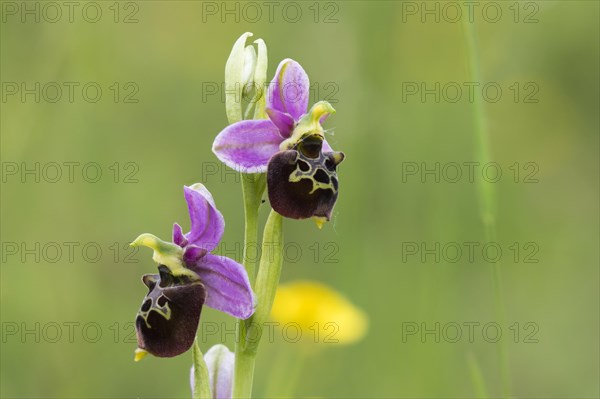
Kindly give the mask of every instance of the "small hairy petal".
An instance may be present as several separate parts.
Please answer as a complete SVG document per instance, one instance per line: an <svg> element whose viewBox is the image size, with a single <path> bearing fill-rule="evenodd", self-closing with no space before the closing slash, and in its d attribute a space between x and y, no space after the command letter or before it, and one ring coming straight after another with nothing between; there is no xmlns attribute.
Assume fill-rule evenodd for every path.
<svg viewBox="0 0 600 399"><path fill-rule="evenodd" d="M266 112L269 118L273 123L279 130L283 138L289 138L294 128L295 121L292 116L286 113L276 110L277 109L266 108Z"/></svg>
<svg viewBox="0 0 600 399"><path fill-rule="evenodd" d="M245 120L228 126L217 135L213 144L213 151L218 158L229 167L243 173L265 173L268 163L272 155L279 151L279 145L283 140L278 128L269 120Z"/></svg>
<svg viewBox="0 0 600 399"><path fill-rule="evenodd" d="M246 319L254 313L255 299L246 271L242 265L229 258L222 256L208 254L199 259L195 264L188 264L187 267L198 274L207 291L206 305L210 307L229 314L237 318Z"/></svg>
<svg viewBox="0 0 600 399"><path fill-rule="evenodd" d="M184 247L188 243L184 236L182 232L182 229L180 225L176 223L174 223L173 227L173 231L172 238L174 243L179 246Z"/></svg>
<svg viewBox="0 0 600 399"><path fill-rule="evenodd" d="M204 248L194 245L187 245L184 250L183 257L184 264L187 265L194 264L199 261L202 257L206 255L208 251Z"/></svg>
<svg viewBox="0 0 600 399"><path fill-rule="evenodd" d="M269 90L267 94L267 99L266 106L281 112L288 113L297 121L301 116L307 112L309 95L310 84L308 76L300 64L293 60L289 59L284 59L279 65L274 77L269 86Z"/></svg>
<svg viewBox="0 0 600 399"><path fill-rule="evenodd" d="M185 198L187 203L191 222L191 228L189 233L185 235L185 239L191 244L198 246L208 251L210 251L216 248L221 239L224 229L224 219L222 215L216 208L212 196L204 186L200 184L196 184L190 187L184 186L184 192Z"/></svg>

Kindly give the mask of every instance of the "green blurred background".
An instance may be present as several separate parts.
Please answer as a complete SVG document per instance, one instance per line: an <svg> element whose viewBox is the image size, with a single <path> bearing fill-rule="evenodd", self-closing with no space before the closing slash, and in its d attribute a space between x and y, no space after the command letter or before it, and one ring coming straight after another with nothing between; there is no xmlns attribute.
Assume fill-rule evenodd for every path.
<svg viewBox="0 0 600 399"><path fill-rule="evenodd" d="M503 252L499 264L484 260L481 249L486 242L478 197L481 167L471 183L465 174L454 184L450 168L437 183L434 175L403 175L411 165L430 168L479 160L474 113L464 82L471 81L463 24L467 11L463 3L378 1L296 2L292 9L276 1L271 22L266 4L179 1L99 2L92 8L78 1L70 23L67 6L59 2L62 18L42 3L2 2L1 38L2 253L1 280L1 397L55 398L189 397L190 353L168 360L152 358L133 363L132 320L146 290L139 277L155 269L148 250L133 254L122 248L140 233L151 232L168 239L173 221L189 227L181 186L202 180L211 190L228 223L220 251L240 260L243 218L240 183L217 164L210 148L214 137L227 124L221 96L206 92L223 81L224 65L234 40L246 30L265 40L269 50L269 79L282 58L299 60L313 81L311 102L325 98L333 102L338 113L327 121L331 144L348 155L340 168L341 192L333 221L319 232L312 222L285 221L286 242L296 243L303 253L285 264L281 280L311 279L332 285L368 314L371 328L363 341L351 346L322 345L306 357L301 346L278 339L261 344L254 390L255 396L368 397L460 397L480 395L481 379L491 397L503 395L499 354L506 355L513 396L520 397L599 397L599 217L598 213L599 5L594 1L495 2L483 15L484 1L474 12L482 86L492 81L503 89L498 102L483 101L491 159L500 165L503 177L492 186L497 207L497 241ZM429 247L478 242L473 262L465 252L456 263L451 255L408 254L411 243ZM203 322L225 323L226 329L201 340L205 351L225 332L227 345L233 347L233 319L205 307ZM434 95L407 95L406 88L423 83L449 89L437 102ZM82 179L81 166L93 162L99 164L103 175L93 184ZM82 95L82 86L95 81L103 90L99 102L88 102ZM485 323L499 323L502 339L493 344L482 332ZM439 343L434 334L405 335L407 324L432 329L439 323ZM30 88L40 81L40 102L33 95L9 94L24 82ZM501 316L495 307L494 266L502 280ZM56 94L47 82L57 82L64 90L57 102L49 102ZM463 327L461 340L451 343L453 322ZM41 176L21 175L23 167L34 168L38 162ZM64 162L79 162L71 183ZM72 103L63 82L77 82ZM471 342L465 323L480 323ZM39 260L22 250L40 244ZM461 99L450 102L455 85L464 88ZM61 179L54 180L53 162L63 165ZM39 7L39 23L22 9ZM81 13L91 20L100 8L101 20L90 24ZM78 243L70 260L66 244ZM536 248L536 263L524 262ZM298 383L290 387L291 373L297 373ZM522 181L534 170L536 182ZM457 6L464 15L453 23ZM256 4L263 14L254 23ZM222 14L226 6L239 14ZM515 99L515 81L522 91ZM269 202L260 213L265 220ZM520 172L515 183L513 164ZM58 257L53 242L63 249ZM423 12L438 9L438 16Z"/></svg>

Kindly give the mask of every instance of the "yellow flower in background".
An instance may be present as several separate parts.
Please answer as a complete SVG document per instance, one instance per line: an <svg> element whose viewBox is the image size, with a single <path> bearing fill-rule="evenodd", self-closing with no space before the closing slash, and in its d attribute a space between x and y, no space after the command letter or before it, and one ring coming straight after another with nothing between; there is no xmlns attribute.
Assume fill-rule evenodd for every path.
<svg viewBox="0 0 600 399"><path fill-rule="evenodd" d="M368 326L368 319L365 313L349 301L345 296L326 285L318 282L308 281L297 281L280 285L277 291L270 317L286 332L290 331L286 340L293 342L300 339L313 342L326 343L351 344L360 340L365 336Z"/></svg>

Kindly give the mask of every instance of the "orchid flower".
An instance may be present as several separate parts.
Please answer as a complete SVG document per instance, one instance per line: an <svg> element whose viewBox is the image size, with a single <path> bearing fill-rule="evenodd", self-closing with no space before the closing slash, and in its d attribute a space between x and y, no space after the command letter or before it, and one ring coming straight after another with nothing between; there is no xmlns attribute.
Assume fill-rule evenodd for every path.
<svg viewBox="0 0 600 399"><path fill-rule="evenodd" d="M203 304L241 319L247 319L254 313L255 300L246 271L242 265L229 258L210 253L220 242L224 229L224 220L222 214L217 210L212 195L202 184L196 184L189 187L183 187L191 221L190 233L183 234L180 226L176 222L173 227L173 242L166 242L150 234L142 234L130 245L135 246L146 246L154 250L153 260L158 263L158 274L148 274L143 276L142 280L149 290L136 317L136 324L138 347L135 360L140 360L148 353L160 357L170 357L179 355L190 348L195 338Z"/></svg>
<svg viewBox="0 0 600 399"><path fill-rule="evenodd" d="M213 399L232 399L232 383L235 363L234 354L225 345L217 344L209 349L204 356L204 360L208 369L210 384L210 390ZM194 392L196 383L195 378L194 366L191 367L190 374L190 381L192 392Z"/></svg>
<svg viewBox="0 0 600 399"><path fill-rule="evenodd" d="M321 101L313 105L308 113L309 79L303 68L295 60L285 59L280 64L267 92L265 111L270 119L260 120L244 120L230 125L220 132L213 143L213 151L220 160L230 167L244 173L267 173L267 182L269 199L274 210L284 216L295 219L314 218L318 226L329 220L338 195L338 182L336 167L344 158L343 152L334 152L325 139L321 122L336 110L327 102Z"/></svg>

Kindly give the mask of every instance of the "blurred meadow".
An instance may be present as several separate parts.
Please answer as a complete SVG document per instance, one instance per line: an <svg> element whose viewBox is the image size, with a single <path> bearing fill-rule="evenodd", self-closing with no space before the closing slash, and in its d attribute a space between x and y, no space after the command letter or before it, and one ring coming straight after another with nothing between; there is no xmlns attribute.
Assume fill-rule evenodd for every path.
<svg viewBox="0 0 600 399"><path fill-rule="evenodd" d="M160 1L76 2L72 9L62 2L3 2L0 45L2 190L1 195L1 398L59 398L190 397L189 376L191 352L172 359L147 358L134 364L134 316L146 291L139 277L156 269L149 250L131 251L126 245L140 233L151 232L167 240L173 222L190 227L182 186L202 181L211 191L227 223L220 253L242 260L243 212L239 177L218 163L210 148L215 135L227 124L222 89L224 66L234 41L246 30L267 42L270 80L280 60L289 57L301 63L311 79L311 103L325 98L338 110L326 123L331 145L347 155L339 169L340 195L332 220L320 232L311 221L283 221L288 250L281 281L311 280L332 286L366 314L370 323L363 339L353 344L291 342L280 327L261 344L255 372L254 396L446 398L488 396L596 398L599 393L599 3L595 1L481 1L472 13L476 52L469 52L465 35L470 9L462 2L341 1L321 2L216 2ZM223 341L233 350L234 320L205 306L199 331L202 350ZM496 235L486 234L480 192L490 188ZM489 155L482 157L478 121L482 121ZM468 67L470 58L480 66L477 81ZM260 212L264 223L269 208L267 200Z"/></svg>

